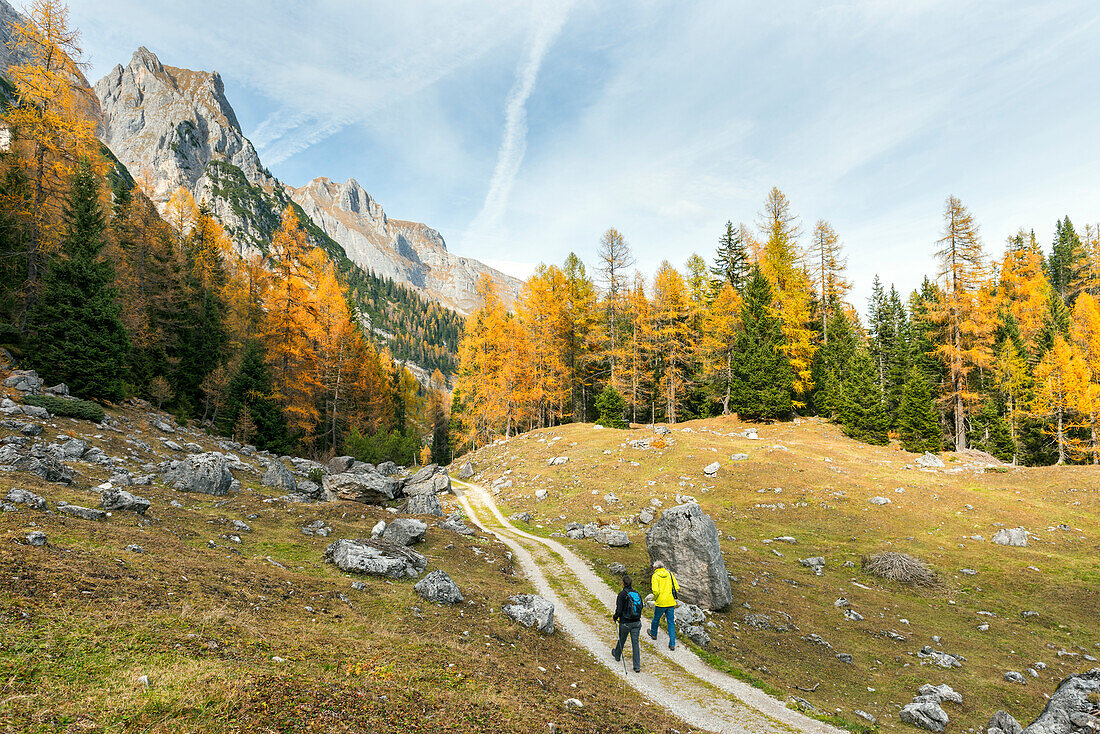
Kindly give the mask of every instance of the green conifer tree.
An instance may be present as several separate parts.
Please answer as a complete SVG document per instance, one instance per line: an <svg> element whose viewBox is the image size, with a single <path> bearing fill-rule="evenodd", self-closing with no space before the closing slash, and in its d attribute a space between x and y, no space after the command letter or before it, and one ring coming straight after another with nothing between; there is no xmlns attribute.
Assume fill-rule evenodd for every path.
<svg viewBox="0 0 1100 734"><path fill-rule="evenodd" d="M793 409L791 390L794 376L788 359L780 350L784 342L780 320L771 312L772 294L771 286L758 267L754 266L746 283L742 308L742 332L737 336L730 404L730 409L748 420L766 420L788 417Z"/></svg>
<svg viewBox="0 0 1100 734"><path fill-rule="evenodd" d="M876 379L876 366L869 351L864 347L858 347L850 362L844 382L844 399L840 414L841 425L848 436L872 444L883 445L888 442L889 419L883 399L882 391Z"/></svg>
<svg viewBox="0 0 1100 734"><path fill-rule="evenodd" d="M101 256L105 243L106 220L100 206L98 185L89 160L82 160L74 176L68 202L65 210L66 230L62 240L62 252L50 262L29 320L33 336L30 355L33 363L49 380L66 382L74 394L83 397L116 400L122 397L129 340L121 322L112 264Z"/></svg>
<svg viewBox="0 0 1100 734"><path fill-rule="evenodd" d="M625 401L621 394L610 385L606 385L596 398L595 405L599 413L598 425L610 428L627 428L628 425L624 418L626 407Z"/></svg>
<svg viewBox="0 0 1100 734"><path fill-rule="evenodd" d="M913 367L903 388L899 407L898 428L903 447L908 451L918 453L928 452L937 453L943 449L943 432L930 387L922 371L917 367Z"/></svg>
<svg viewBox="0 0 1100 734"><path fill-rule="evenodd" d="M283 412L272 396L273 389L262 346L254 341L245 346L240 364L227 389L225 408L218 421L220 431L231 436L242 411L246 410L255 426L254 443L259 448L281 453L290 449L287 427Z"/></svg>
<svg viewBox="0 0 1100 734"><path fill-rule="evenodd" d="M739 229L735 228L731 221L727 221L726 230L720 239L715 258L715 264L710 271L720 280L728 281L738 292L743 292L749 266L748 258L743 240Z"/></svg>
<svg viewBox="0 0 1100 734"><path fill-rule="evenodd" d="M848 316L839 308L831 309L831 315L826 326L828 338L815 354L813 369L814 390L812 402L817 414L832 419L838 418L845 403L845 379L856 350L857 340Z"/></svg>

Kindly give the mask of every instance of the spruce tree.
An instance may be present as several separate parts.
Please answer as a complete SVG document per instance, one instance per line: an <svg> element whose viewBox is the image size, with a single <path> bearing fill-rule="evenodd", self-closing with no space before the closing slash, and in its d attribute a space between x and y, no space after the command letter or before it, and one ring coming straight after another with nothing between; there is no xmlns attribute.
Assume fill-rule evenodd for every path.
<svg viewBox="0 0 1100 734"><path fill-rule="evenodd" d="M1072 304L1075 286L1081 274L1086 256L1085 249L1068 216L1056 223L1055 237L1050 257L1047 263L1047 274L1053 289L1066 304Z"/></svg>
<svg viewBox="0 0 1100 734"><path fill-rule="evenodd" d="M729 283L739 292L743 292L748 266L748 259L744 243L739 230L735 228L731 221L727 221L726 231L720 239L715 258L715 266L710 270L716 277Z"/></svg>
<svg viewBox="0 0 1100 734"><path fill-rule="evenodd" d="M972 430L974 435L973 448L986 452L1003 461L1012 461L1017 453L1016 443L1013 439L1010 425L1007 420L1003 417L1001 408L993 398L986 400L979 412L972 417Z"/></svg>
<svg viewBox="0 0 1100 734"><path fill-rule="evenodd" d="M790 363L781 350L784 342L780 319L772 314L771 305L773 296L771 286L758 267L754 266L746 283L741 314L742 330L737 338L729 409L747 420L767 420L786 417L792 413L792 387L794 376Z"/></svg>
<svg viewBox="0 0 1100 734"><path fill-rule="evenodd" d="M250 342L246 346L239 366L227 389L225 408L218 421L220 430L228 434L233 433L242 415L246 413L254 429L254 444L259 448L281 453L290 449L286 422L282 410L272 398L272 385L262 348L257 342Z"/></svg>
<svg viewBox="0 0 1100 734"><path fill-rule="evenodd" d="M902 445L908 451L918 453L928 452L937 453L943 449L943 433L931 390L923 373L918 367L913 367L902 390L897 424Z"/></svg>
<svg viewBox="0 0 1100 734"><path fill-rule="evenodd" d="M600 414L596 424L610 428L627 428L628 424L624 419L626 404L621 394L610 385L606 385L596 399L595 405Z"/></svg>
<svg viewBox="0 0 1100 734"><path fill-rule="evenodd" d="M856 351L850 362L844 382L844 391L843 402L840 413L841 424L845 433L850 437L872 444L885 445L888 441L889 418L884 404L882 391L876 380L876 366L868 350L861 346Z"/></svg>
<svg viewBox="0 0 1100 734"><path fill-rule="evenodd" d="M832 419L838 418L845 402L845 391L844 382L856 350L857 340L848 317L841 308L833 308L827 324L827 340L816 353L813 370L814 391L812 395L813 406L817 414Z"/></svg>
<svg viewBox="0 0 1100 734"><path fill-rule="evenodd" d="M77 168L64 214L66 227L61 244L61 253L50 262L42 282L40 293L28 319L33 334L31 355L33 363L49 380L67 383L74 394L83 397L116 400L122 397L129 341L121 320L112 264L100 256L105 245L106 220L100 206L98 185L89 160L83 159Z"/></svg>

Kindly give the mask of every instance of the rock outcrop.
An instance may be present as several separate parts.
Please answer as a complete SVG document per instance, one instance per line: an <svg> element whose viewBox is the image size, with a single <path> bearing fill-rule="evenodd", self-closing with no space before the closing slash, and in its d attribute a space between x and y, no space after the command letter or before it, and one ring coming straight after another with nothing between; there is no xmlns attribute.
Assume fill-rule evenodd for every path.
<svg viewBox="0 0 1100 734"><path fill-rule="evenodd" d="M225 456L214 452L195 454L173 464L166 474L166 481L168 485L180 491L201 493L216 496L222 496L228 494L233 481Z"/></svg>
<svg viewBox="0 0 1100 734"><path fill-rule="evenodd" d="M540 596L529 594L522 594L510 597L509 603L504 605L501 610L504 614L525 626L547 634L554 633L554 605L548 600Z"/></svg>
<svg viewBox="0 0 1100 734"><path fill-rule="evenodd" d="M331 500L340 499L372 504L393 500L401 495L401 482L391 477L386 477L372 471L362 473L348 472L325 476L322 481L326 499Z"/></svg>
<svg viewBox="0 0 1100 734"><path fill-rule="evenodd" d="M437 569L428 574L414 585L415 592L427 601L438 603L455 604L465 600L457 586L445 571Z"/></svg>
<svg viewBox="0 0 1100 734"><path fill-rule="evenodd" d="M324 553L325 560L331 562L343 571L382 576L395 579L406 578L417 578L426 568L427 563L424 556L408 549L382 540L365 540L339 539L328 546Z"/></svg>
<svg viewBox="0 0 1100 734"><path fill-rule="evenodd" d="M714 522L696 503L686 503L667 509L646 533L646 543L651 561L661 561L676 577L680 586L680 599L687 603L696 604L706 609L719 610L726 608L732 601L732 593Z"/></svg>
<svg viewBox="0 0 1100 734"><path fill-rule="evenodd" d="M1069 734L1078 729L1096 731L1100 725L1100 668L1094 668L1087 672L1070 676L1061 682L1037 719L1023 730L1023 734Z"/></svg>
<svg viewBox="0 0 1100 734"><path fill-rule="evenodd" d="M375 199L353 178L340 184L323 177L310 181L305 187L288 189L290 196L321 229L344 248L349 258L362 268L423 291L434 300L463 314L468 314L480 305L476 293L477 282L484 274L492 278L505 305L510 305L518 294L520 281L473 259L457 256L449 252L440 233L424 224L390 219Z"/></svg>

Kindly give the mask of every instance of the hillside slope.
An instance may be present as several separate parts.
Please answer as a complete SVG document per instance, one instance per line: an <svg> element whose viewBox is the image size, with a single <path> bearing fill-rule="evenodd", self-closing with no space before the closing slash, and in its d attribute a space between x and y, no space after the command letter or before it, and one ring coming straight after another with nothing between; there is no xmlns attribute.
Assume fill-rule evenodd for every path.
<svg viewBox="0 0 1100 734"><path fill-rule="evenodd" d="M483 535L462 536L432 521L416 551L426 556L429 570L444 569L462 589L464 604L432 605L414 593L412 581L347 575L321 559L334 539L367 537L376 521L395 517L386 508L349 502L306 504L286 502L282 491L260 484L267 458L244 447L171 423L171 418L135 401L111 410L102 425L73 419L19 416L17 424L0 423L0 452L52 443L79 448L62 462L73 477L72 485L47 482L33 474L2 467L7 484L42 496L44 510L5 500L0 515L0 563L6 582L0 592L4 642L0 649L0 732L112 731L291 732L484 732L547 731L549 722L568 732L673 732L685 726L623 687L561 634L544 635L518 625L499 612L508 597L531 589L516 573L504 546ZM241 489L221 497L179 492L167 487L155 466L199 450L229 453ZM83 519L60 509L63 503L97 508L101 483L121 470L141 471L152 466L152 483L127 488L152 502L146 515L117 510L101 520ZM285 464L304 480L310 463ZM583 710L566 710L567 698L583 699ZM32 533L45 533L45 546L27 543Z"/></svg>
<svg viewBox="0 0 1100 734"><path fill-rule="evenodd" d="M504 513L531 511L530 532L560 536L569 522L593 522L625 528L633 542L629 548L608 548L591 539L559 539L613 582L608 564L621 563L647 587L649 561L638 516L646 506L656 513L692 496L716 520L734 594L734 606L712 616L710 654L768 690L804 699L821 713L834 713L854 727L868 724L853 713L858 709L873 715L881 725L899 726L898 713L924 683L947 683L964 696L962 706L947 706L953 732L983 726L996 709L1005 709L1025 723L1035 718L1055 685L1069 674L1093 668L1100 653L1100 469L1093 467L1010 468L967 456L945 454L946 468L921 469L914 454L850 441L832 425L815 419L760 427L722 418L680 424L665 438L646 428L594 430L590 423L539 430L487 446L469 455L481 484L492 489ZM933 589L911 588L877 578L861 569L862 557L883 551L903 551L930 563L940 580ZM990 542L996 531L1017 526L1032 533L1027 547L1006 547ZM925 647L957 657L961 667L939 668ZM799 560L815 557L826 560L821 577ZM1023 673L1026 684L1005 681L1008 670ZM702 469L717 460L722 467L709 479ZM567 462L548 466L554 457L568 457Z"/></svg>

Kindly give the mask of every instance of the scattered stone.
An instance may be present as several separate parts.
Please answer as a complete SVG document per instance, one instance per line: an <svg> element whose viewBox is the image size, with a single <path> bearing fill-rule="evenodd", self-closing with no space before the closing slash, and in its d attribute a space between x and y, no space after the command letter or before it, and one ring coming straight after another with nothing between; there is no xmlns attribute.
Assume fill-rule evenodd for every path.
<svg viewBox="0 0 1100 734"><path fill-rule="evenodd" d="M419 520L408 518L400 518L394 520L387 525L381 535L382 540L401 546L409 546L423 541L427 528L427 524Z"/></svg>
<svg viewBox="0 0 1100 734"><path fill-rule="evenodd" d="M189 455L184 459L173 464L166 474L166 482L172 487L180 491L201 493L216 496L223 496L229 493L233 479L224 456L214 452Z"/></svg>
<svg viewBox="0 0 1100 734"><path fill-rule="evenodd" d="M942 684L935 686L929 684L925 684L918 689L919 696L924 696L933 697L938 702L949 702L958 704L962 704L962 696L946 684Z"/></svg>
<svg viewBox="0 0 1100 734"><path fill-rule="evenodd" d="M332 528L327 525L324 520L318 519L311 522L301 528L301 532L306 535L321 537L326 537L332 532ZM372 537L378 537L372 533Z"/></svg>
<svg viewBox="0 0 1100 734"><path fill-rule="evenodd" d="M548 495L548 491L544 488L540 488L534 492L534 496L539 500L545 499ZM510 484L511 480L508 480L507 484Z"/></svg>
<svg viewBox="0 0 1100 734"><path fill-rule="evenodd" d="M234 529L240 532L251 532L252 530L250 526L246 523L238 519L234 519L230 522Z"/></svg>
<svg viewBox="0 0 1100 734"><path fill-rule="evenodd" d="M596 541L605 545L612 547L624 547L629 546L631 542L626 532L621 530L616 530L609 528L600 528L597 532L595 536Z"/></svg>
<svg viewBox="0 0 1100 734"><path fill-rule="evenodd" d="M386 528L386 522L380 519L373 527L371 533L371 537L375 539L380 538L384 532Z"/></svg>
<svg viewBox="0 0 1100 734"><path fill-rule="evenodd" d="M475 474L475 469L472 461L466 461L461 466L457 475L460 480L470 480Z"/></svg>
<svg viewBox="0 0 1100 734"><path fill-rule="evenodd" d="M789 544L797 544L797 539L792 536L780 536L773 539L776 542L781 542Z"/></svg>
<svg viewBox="0 0 1100 734"><path fill-rule="evenodd" d="M641 510L635 518L639 524L647 525L653 522L654 518L654 513L650 508L646 507Z"/></svg>
<svg viewBox="0 0 1100 734"><path fill-rule="evenodd" d="M351 586L353 590L361 591L365 591L367 587L366 584L360 581L352 581Z"/></svg>
<svg viewBox="0 0 1100 734"><path fill-rule="evenodd" d="M43 510L47 509L47 503L44 498L30 491L19 488L12 488L5 497L6 502L26 505L32 509Z"/></svg>
<svg viewBox="0 0 1100 734"><path fill-rule="evenodd" d="M876 718L872 715L860 709L855 709L854 714L858 716L873 725L877 724Z"/></svg>
<svg viewBox="0 0 1100 734"><path fill-rule="evenodd" d="M144 554L146 552L142 546L135 544L130 544L124 547L126 551L140 554Z"/></svg>
<svg viewBox="0 0 1100 734"><path fill-rule="evenodd" d="M846 609L844 612L844 617L850 621L863 621L864 617L860 614L854 610L850 609Z"/></svg>
<svg viewBox="0 0 1100 734"><path fill-rule="evenodd" d="M438 526L441 528L465 536L471 536L475 534L474 529L467 526L464 521L463 516L459 513L454 513L448 515L445 521Z"/></svg>
<svg viewBox="0 0 1100 734"><path fill-rule="evenodd" d="M714 610L724 609L733 601L728 572L724 562L714 521L696 503L688 503L667 509L646 533L647 550L652 561L661 561L677 578L681 587L680 598L686 603L691 603Z"/></svg>
<svg viewBox="0 0 1100 734"><path fill-rule="evenodd" d="M324 553L325 560L333 563L343 571L383 576L395 579L407 577L416 578L426 569L427 562L424 556L408 549L382 540L363 540L339 539L328 546Z"/></svg>
<svg viewBox="0 0 1100 734"><path fill-rule="evenodd" d="M1027 684L1026 678L1022 674L1017 671L1006 671L1003 677L1006 681L1023 685Z"/></svg>
<svg viewBox="0 0 1100 734"><path fill-rule="evenodd" d="M528 524L532 521L532 516L530 512L522 512L511 515L509 519L513 521L523 522Z"/></svg>
<svg viewBox="0 0 1100 734"><path fill-rule="evenodd" d="M918 458L915 462L917 465L925 468L944 468L945 464L939 457L934 454L926 452L925 454Z"/></svg>
<svg viewBox="0 0 1100 734"><path fill-rule="evenodd" d="M98 509L94 509L65 503L58 504L58 510L66 514L89 520L102 520L106 519L106 511Z"/></svg>
<svg viewBox="0 0 1100 734"><path fill-rule="evenodd" d="M715 477L722 465L716 461L704 467L704 474L709 477Z"/></svg>
<svg viewBox="0 0 1100 734"><path fill-rule="evenodd" d="M33 531L26 536L26 541L28 545L36 547L41 547L46 545L48 541L46 534L41 531Z"/></svg>
<svg viewBox="0 0 1100 734"><path fill-rule="evenodd" d="M575 698L569 698L564 701L565 708L570 711L580 710L584 708L584 704L579 700Z"/></svg>
<svg viewBox="0 0 1100 734"><path fill-rule="evenodd" d="M811 557L809 558L799 559L800 565L811 569L818 576L822 576L824 571L825 561L824 557Z"/></svg>
<svg viewBox="0 0 1100 734"><path fill-rule="evenodd" d="M1028 543L1028 534L1027 530L1021 527L999 530L993 537L992 542L998 545L1016 547L1026 547Z"/></svg>
<svg viewBox="0 0 1100 734"><path fill-rule="evenodd" d="M839 653L835 656L840 662L848 664L854 664L854 659L851 654L843 653Z"/></svg>
<svg viewBox="0 0 1100 734"><path fill-rule="evenodd" d="M509 603L502 606L502 613L525 626L547 634L554 633L554 604L540 596L529 594L522 594L509 597Z"/></svg>
<svg viewBox="0 0 1100 734"><path fill-rule="evenodd" d="M960 573L967 576L977 576L977 571L973 569L965 568L964 569L960 569Z"/></svg>
<svg viewBox="0 0 1100 734"><path fill-rule="evenodd" d="M144 516L151 504L150 500L135 495L127 491L116 488L111 488L104 491L101 496L101 506L108 511L130 511Z"/></svg>
<svg viewBox="0 0 1100 734"><path fill-rule="evenodd" d="M1009 714L1002 710L998 710L991 718L986 726L987 732L991 732L995 729L999 730L1002 734L1022 734L1023 729L1019 722Z"/></svg>
<svg viewBox="0 0 1100 734"><path fill-rule="evenodd" d="M882 506L892 504L890 499L885 497L879 496L875 496L870 499L869 502L874 505Z"/></svg>
<svg viewBox="0 0 1100 734"><path fill-rule="evenodd" d="M929 701L924 702L914 702L906 705L901 711L899 717L901 721L934 732L942 732L949 721L949 717L939 704Z"/></svg>
<svg viewBox="0 0 1100 734"><path fill-rule="evenodd" d="M422 597L430 602L452 604L461 603L464 599L459 589L447 573L442 570L438 569L431 572L414 585L415 592Z"/></svg>
<svg viewBox="0 0 1100 734"><path fill-rule="evenodd" d="M18 391L30 394L39 394L44 384L42 379L38 377L37 373L32 370L14 370L2 383L3 387L11 388Z"/></svg>
<svg viewBox="0 0 1100 734"><path fill-rule="evenodd" d="M730 456L730 461L736 462L745 461L749 459L749 455L745 453L737 453Z"/></svg>

